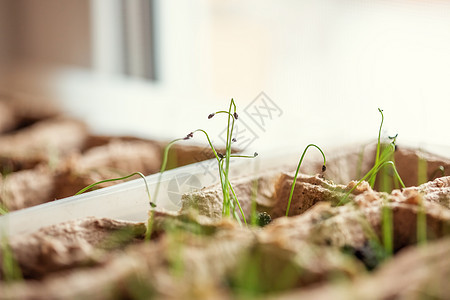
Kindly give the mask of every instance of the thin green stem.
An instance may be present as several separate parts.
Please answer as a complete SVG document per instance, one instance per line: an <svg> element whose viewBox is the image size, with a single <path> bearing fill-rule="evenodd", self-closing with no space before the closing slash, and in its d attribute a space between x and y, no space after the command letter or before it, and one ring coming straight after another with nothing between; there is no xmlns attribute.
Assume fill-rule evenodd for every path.
<svg viewBox="0 0 450 300"><path fill-rule="evenodd" d="M18 263L14 256L13 250L12 250L6 237L6 234L1 240L0 244L2 260L2 265L3 277L4 281L9 282L13 281L22 280L23 278L22 272Z"/></svg>
<svg viewBox="0 0 450 300"><path fill-rule="evenodd" d="M388 161L380 164L378 168L377 167L376 172L374 172L370 178L373 178L383 166L388 165L388 164L392 166L394 172L395 178L399 181L401 186L404 188L406 187L398 173L398 172L393 161Z"/></svg>
<svg viewBox="0 0 450 300"><path fill-rule="evenodd" d="M76 195L82 194L83 193L87 191L100 184L110 182L128 179L129 178L133 176L138 175L144 180L146 188L146 190L149 200L151 206L154 207L157 205L151 201L150 191L148 185L146 178L142 173L138 172L135 172L131 174L123 177L110 179L99 181L88 186L82 189L75 194Z"/></svg>
<svg viewBox="0 0 450 300"><path fill-rule="evenodd" d="M379 161L380 150L381 144L381 133L382 127L384 120L383 110L379 108L378 109L379 113L380 111L381 117L381 121L378 134L377 146L375 160L375 165L377 165ZM376 177L375 175L372 180L369 181L370 186L373 188L375 183Z"/></svg>
<svg viewBox="0 0 450 300"><path fill-rule="evenodd" d="M231 99L229 110L227 125L227 129L226 150L225 162L224 179L224 185L225 189L224 198L228 199L228 202L230 202L230 192L228 188L229 180L230 157L231 155L231 147L232 135L234 127L234 123L235 119L231 112L234 106L234 113L236 113L236 106L233 99ZM230 120L231 122L231 128L230 125Z"/></svg>
<svg viewBox="0 0 450 300"><path fill-rule="evenodd" d="M235 201L243 218L243 220L245 224L246 225L247 225L247 221L246 220L245 215L236 195L234 189L229 181L229 187L231 191Z"/></svg>
<svg viewBox="0 0 450 300"><path fill-rule="evenodd" d="M163 173L165 170L167 166L169 150L176 142L187 139L187 137L184 138L178 138L172 141L167 144L164 150L163 159L161 166L160 173L159 171L158 181L155 188L154 196L153 197L155 205L159 191Z"/></svg>
<svg viewBox="0 0 450 300"><path fill-rule="evenodd" d="M1 203L0 204L0 215L4 215L8 213L8 209Z"/></svg>
<svg viewBox="0 0 450 300"><path fill-rule="evenodd" d="M383 243L385 251L389 256L392 256L393 252L393 228L392 211L390 207L385 203L382 207L382 223L383 239Z"/></svg>
<svg viewBox="0 0 450 300"><path fill-rule="evenodd" d="M380 166L384 163L389 159L391 154L395 151L395 146L394 141L390 143L390 147L387 147L380 156L380 159L377 165L375 165L351 188L344 196L339 202L337 205L341 205L347 203L348 198L351 193L364 181L371 177L374 173L378 172Z"/></svg>
<svg viewBox="0 0 450 300"><path fill-rule="evenodd" d="M147 221L147 229L145 235L145 241L150 241L152 232L153 232L153 227L155 211L156 210L152 209L150 211L150 215Z"/></svg>
<svg viewBox="0 0 450 300"><path fill-rule="evenodd" d="M256 201L258 189L258 179L256 176L252 183L251 205L251 224L254 226L256 226L258 222L257 210L256 209L257 203Z"/></svg>
<svg viewBox="0 0 450 300"><path fill-rule="evenodd" d="M224 180L223 163L223 159L220 159L218 163L219 174L222 190L223 198L223 202L222 215L226 215L229 214L229 210L230 204L228 201L230 199L225 198L225 193L224 189L226 188L224 185Z"/></svg>
<svg viewBox="0 0 450 300"><path fill-rule="evenodd" d="M286 211L286 216L288 216L292 199L299 170L305 155L309 147L314 147L318 149L322 155L323 157L323 169L325 169L326 163L326 159L325 155L321 149L321 148L314 144L309 144L304 150L299 162L296 170L291 188Z"/></svg>

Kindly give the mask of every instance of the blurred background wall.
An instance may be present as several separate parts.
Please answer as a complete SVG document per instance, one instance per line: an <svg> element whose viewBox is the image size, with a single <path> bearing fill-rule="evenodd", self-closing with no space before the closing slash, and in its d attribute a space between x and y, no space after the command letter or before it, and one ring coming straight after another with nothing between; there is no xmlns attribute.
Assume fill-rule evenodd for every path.
<svg viewBox="0 0 450 300"><path fill-rule="evenodd" d="M384 108L386 134L399 133L399 142L405 141L423 147L450 147L450 136L448 122L450 105L450 1L382 0L281 0L234 0L230 1L212 0L39 0L0 0L0 89L2 93L20 93L58 102L64 111L85 120L98 133L127 134L168 139L181 136L198 127L210 129L218 142L225 124L217 120L208 121L205 116L213 111L227 108L231 97L235 99L242 114L243 129L252 141L250 148L296 148L310 142L332 145L375 139L380 118L377 108ZM262 105L263 101L272 105L272 111ZM261 101L261 91L267 99Z"/></svg>

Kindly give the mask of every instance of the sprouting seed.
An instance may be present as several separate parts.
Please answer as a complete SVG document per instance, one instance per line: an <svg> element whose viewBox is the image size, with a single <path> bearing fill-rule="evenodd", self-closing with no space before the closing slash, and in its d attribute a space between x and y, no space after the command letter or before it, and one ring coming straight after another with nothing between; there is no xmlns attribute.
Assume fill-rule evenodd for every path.
<svg viewBox="0 0 450 300"><path fill-rule="evenodd" d="M185 140L187 140L193 137L193 132L190 132L189 135L188 133L184 139Z"/></svg>
<svg viewBox="0 0 450 300"><path fill-rule="evenodd" d="M322 172L325 172L326 170L326 165L323 165L322 168Z"/></svg>
<svg viewBox="0 0 450 300"><path fill-rule="evenodd" d="M233 115L236 120L238 119L238 115L237 112L233 112L235 113Z"/></svg>
<svg viewBox="0 0 450 300"><path fill-rule="evenodd" d="M255 151L253 156L256 157L258 156L258 153L256 152Z"/></svg>
<svg viewBox="0 0 450 300"><path fill-rule="evenodd" d="M217 156L221 159L225 158L223 157L225 156L221 153L217 153Z"/></svg>
<svg viewBox="0 0 450 300"><path fill-rule="evenodd" d="M214 117L215 113L212 113L208 115L208 119L212 119L210 118Z"/></svg>

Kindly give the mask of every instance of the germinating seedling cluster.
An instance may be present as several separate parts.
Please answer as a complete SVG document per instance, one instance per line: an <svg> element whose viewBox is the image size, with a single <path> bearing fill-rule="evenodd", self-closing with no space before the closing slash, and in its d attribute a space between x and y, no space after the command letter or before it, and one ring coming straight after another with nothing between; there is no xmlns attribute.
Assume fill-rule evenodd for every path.
<svg viewBox="0 0 450 300"><path fill-rule="evenodd" d="M232 154L232 143L237 141L234 135L235 122L239 119L235 102L232 98L228 110L221 110L210 114L207 119L211 119L218 115L224 115L227 120L227 135L225 147L225 153L219 153L213 145L207 131L201 129L197 129L191 132L184 137L173 140L165 147L158 181L152 198L146 178L142 173L136 172L123 177L99 181L88 186L76 193L78 195L100 184L120 180L125 180L133 176L139 176L144 180L150 206L150 210L145 237L148 241L151 237L155 212L162 174L166 170L167 166L169 151L174 144L181 141L192 139L197 132L204 135L217 163L223 199L222 216L233 218L242 225L248 225L240 202L230 181L230 164L231 158L253 158L257 156L256 152L252 155ZM341 198L338 205L344 205L349 203L349 198L352 193L363 181L367 181L373 189L378 174L384 167L388 166L392 168L394 175L394 180L404 188L405 186L397 171L393 157L396 149L395 143L397 136L390 137L390 143L386 145L381 144L381 132L384 120L383 110L379 109L381 116L381 122L379 128L374 166ZM375 249L381 249L382 254L380 260L393 254L393 213L388 203L387 193L384 199L381 213L382 225L382 247L372 227L366 228L369 235L369 244ZM11 252L7 240L2 240L1 244L3 264L3 277L7 280L17 280L21 278L20 269ZM304 150L301 156L294 175L287 203L286 214L288 217L298 175L307 150L312 147L317 149L323 157L322 173L326 171L326 157L321 148L315 144L308 144ZM256 212L256 197L258 180L254 180L252 191L251 225L265 226L272 220L269 214ZM419 244L426 243L426 212L421 201L417 216L417 239ZM181 260L178 264L178 257L173 257L174 265L182 267ZM364 227L371 226L366 220L360 220ZM435 171L432 175L433 178L439 172L444 173L443 168ZM7 212L0 207L0 214ZM258 270L257 266L249 269ZM177 234L176 230L171 230ZM177 266L176 270L181 270Z"/></svg>
<svg viewBox="0 0 450 300"><path fill-rule="evenodd" d="M257 156L256 152L252 155L246 155L232 154L232 143L237 141L234 135L235 123L238 119L237 106L232 98L228 110L223 110L217 111L208 115L208 119L212 119L217 115L225 115L227 119L227 135L225 147L225 153L219 153L213 145L207 132L202 129L197 129L191 132L184 137L173 140L165 146L158 182L155 188L153 199L151 198L149 187L145 177L142 173L136 172L123 177L103 180L92 184L79 191L76 195L80 194L100 184L120 180L124 180L137 175L141 177L144 181L151 209L147 227L146 240L150 239L158 194L163 173L166 169L168 160L169 150L175 143L193 138L195 133L201 133L205 136L217 162L223 199L223 206L222 215L225 217L232 217L242 225L242 220L245 225L248 224L241 205L229 178L230 170L230 162L231 158L253 158ZM392 141L387 145L382 145L381 140L381 133L384 120L383 110L378 109L381 115L381 120L378 133L376 152L374 165L339 201L338 205L342 205L349 202L349 197L352 193L363 181L367 181L373 189L377 175L384 167L389 166L392 168L396 182L404 188L405 186L397 171L393 159L393 155L396 148L395 144L397 135L393 137L389 137ZM393 234L392 213L387 202L387 197L385 197L382 213L383 245L387 253L392 254L393 250ZM309 144L305 148L300 158L292 183L287 203L286 214L288 217L296 183L300 168L306 153L310 147L316 148L321 154L323 158L322 172L326 172L326 158L324 153L320 147L315 144ZM257 190L254 185L254 194L252 197L251 224L263 226L271 221L270 215L256 212L256 194ZM426 216L421 202L417 220L417 237L419 243L425 243L426 239ZM0 210L1 213L6 213L6 210ZM256 180L253 184L257 184ZM436 170L438 172L443 170Z"/></svg>
<svg viewBox="0 0 450 300"><path fill-rule="evenodd" d="M252 155L238 155L232 154L232 143L237 141L233 134L238 115L236 105L232 98L228 110L223 110L217 111L208 115L208 119L212 119L217 115L225 115L227 119L227 135L225 147L225 153L219 153L213 145L207 132L202 129L197 129L191 132L184 137L173 140L165 147L158 182L156 186L152 200L148 186L144 175L138 172L119 178L104 180L93 184L81 190L77 194L82 193L91 188L99 184L111 181L122 180L137 175L144 179L151 209L148 225L147 239L151 238L150 237L154 213L163 172L166 170L168 159L169 150L175 143L193 138L196 133L201 133L205 136L217 162L223 199L223 208L222 213L224 217L232 217L241 224L241 217L244 224L247 225L247 221L238 198L232 185L229 178L231 158L253 158L257 156L256 152ZM396 148L395 142L397 136L390 137L391 141L389 144L383 147L381 140L381 133L384 120L383 110L378 109L381 115L381 122L379 127L375 160L374 166L343 196L338 205L342 205L348 203L350 194L364 181L368 181L371 187L374 187L377 175L385 166L390 166L394 173L396 181L404 188L405 186L397 171L393 159L393 155ZM392 253L392 214L386 201L382 211L383 237L383 243L388 253ZM316 148L321 154L323 158L322 172L326 172L326 157L322 149L315 144L309 144L305 148L300 158L292 183L286 209L286 216L289 215L290 208L299 171L307 150L311 147ZM255 207L255 195L252 195L252 225L258 224L264 225L270 222L270 216L266 213L261 213L257 215ZM426 226L426 221L423 216L418 216L418 240L423 242L426 238L423 227Z"/></svg>

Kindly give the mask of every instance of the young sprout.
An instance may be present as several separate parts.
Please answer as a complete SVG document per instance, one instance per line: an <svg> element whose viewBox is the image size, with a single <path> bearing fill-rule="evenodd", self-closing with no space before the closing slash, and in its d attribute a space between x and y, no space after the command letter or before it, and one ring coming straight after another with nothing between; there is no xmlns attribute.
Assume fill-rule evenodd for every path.
<svg viewBox="0 0 450 300"><path fill-rule="evenodd" d="M375 165L377 165L379 161L380 152L381 144L381 133L382 127L384 120L383 110L379 108L378 109L379 113L380 111L381 117L381 121L378 133L377 145L376 152L375 161ZM369 183L372 188L374 187L375 179L376 181L376 176L374 176L373 179L369 180Z"/></svg>
<svg viewBox="0 0 450 300"><path fill-rule="evenodd" d="M381 213L382 219L382 229L383 245L387 256L392 256L393 252L393 220L392 211L388 205L388 201L387 197L384 197L382 209Z"/></svg>
<svg viewBox="0 0 450 300"><path fill-rule="evenodd" d="M209 115L208 120L219 114L227 114L227 136L225 148L226 154L218 154L212 144L207 133L203 130L199 129L193 132L199 131L203 132L206 136L209 144L214 153L215 156L218 163L219 175L222 189L223 199L223 215L226 216L234 215L237 221L241 222L235 211L235 203L239 209L245 224L247 224L241 205L229 180L230 160L232 157L249 158L254 158L259 154L255 152L253 156L245 155L231 155L231 143L237 141L233 134L235 121L238 119L238 114L236 111L236 105L233 98L231 101L228 111L218 111Z"/></svg>
<svg viewBox="0 0 450 300"><path fill-rule="evenodd" d="M240 219L235 211L236 205L238 207L243 219L244 223L247 224L244 213L233 188L229 180L229 175L230 158L254 158L259 154L255 152L253 155L231 155L231 143L237 141L235 137L232 136L234 128L234 123L238 118L235 102L231 98L230 106L228 111L218 111L208 115L208 120L219 114L226 114L228 117L226 146L225 154L218 153L213 145L207 132L202 129L197 129L189 133L183 138L176 139L172 141L166 146L158 182L153 198L155 202L157 197L162 176L167 164L168 152L171 146L178 141L192 139L195 133L200 132L204 134L218 164L219 174L223 196L223 215L228 216L233 215L239 223Z"/></svg>
<svg viewBox="0 0 450 300"><path fill-rule="evenodd" d="M322 172L326 172L326 158L324 153L321 149L321 148L314 144L309 144L304 150L299 162L296 170L291 188L286 211L286 216L288 216L295 186L300 167L302 163L304 157L308 149L308 148L313 147L317 148L319 150L323 157L323 161Z"/></svg>
<svg viewBox="0 0 450 300"><path fill-rule="evenodd" d="M159 191L161 181L162 177L163 174L166 169L168 160L169 151L170 149L176 142L184 140L188 140L192 138L195 132L191 132L182 138L178 138L173 140L167 144L164 150L163 159L160 170L157 185L156 184L153 200L156 203L157 198Z"/></svg>
<svg viewBox="0 0 450 300"><path fill-rule="evenodd" d="M251 225L256 226L258 223L257 204L256 200L258 191L258 187L259 181L258 183L258 178L254 178L252 181L251 201Z"/></svg>
<svg viewBox="0 0 450 300"><path fill-rule="evenodd" d="M394 136L388 136L392 141L388 146L381 151L381 147L380 136L384 117L381 109L378 109L381 114L382 118L378 134L377 152L374 166L347 192L343 198L339 201L338 206L347 203L349 195L360 185L362 181L367 181L371 183L371 187L373 187L375 182L376 176L380 169L386 165L391 165L394 172L395 178L400 184L402 188L406 188L398 173L394 163L391 159L393 155L397 148L396 144L395 144L398 133Z"/></svg>
<svg viewBox="0 0 450 300"><path fill-rule="evenodd" d="M142 173L138 172L135 172L131 174L123 177L110 179L99 181L88 186L82 189L75 194L76 195L82 194L83 193L87 191L100 184L110 182L128 179L129 178L133 176L138 175L144 180L146 188L146 191L149 199L149 203L152 208L156 207L155 203L151 201L151 198L149 189L147 181L145 177Z"/></svg>
<svg viewBox="0 0 450 300"><path fill-rule="evenodd" d="M381 154L378 163L375 165L351 188L340 201L338 204L338 206L346 203L350 194L364 181L369 181L373 180L373 179L383 166L387 165L391 165L394 172L395 177L400 183L403 189L405 186L396 169L394 162L389 159L395 150L395 138L389 145L389 147L385 148Z"/></svg>
<svg viewBox="0 0 450 300"><path fill-rule="evenodd" d="M252 155L231 154L231 148L230 144L227 144L226 154L224 155L216 151L214 146L213 146L208 134L205 130L201 129L197 129L192 133L200 132L204 134L207 139L209 145L212 150L217 161L218 162L219 176L221 184L223 196L223 215L228 216L232 214L239 223L240 219L236 213L234 204L231 200L231 196L233 197L234 201L238 207L243 219L244 223L247 224L245 216L239 201L231 184L226 173L226 169L223 164L226 163L227 158L254 158L259 154L256 152ZM219 111L214 114L223 113L223 111ZM233 115L234 119L236 117Z"/></svg>
<svg viewBox="0 0 450 300"><path fill-rule="evenodd" d="M23 279L22 273L19 265L14 256L13 251L10 246L8 240L5 235L1 240L0 245L2 260L2 268L3 274L2 274L4 281L8 282L15 281Z"/></svg>
<svg viewBox="0 0 450 300"><path fill-rule="evenodd" d="M8 213L8 210L4 204L0 203L0 215L4 215Z"/></svg>

